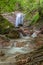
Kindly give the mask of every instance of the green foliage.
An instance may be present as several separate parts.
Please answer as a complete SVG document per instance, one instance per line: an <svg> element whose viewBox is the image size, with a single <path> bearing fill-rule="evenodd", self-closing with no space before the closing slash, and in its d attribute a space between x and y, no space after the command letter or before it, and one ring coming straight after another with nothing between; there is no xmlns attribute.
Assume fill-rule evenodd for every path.
<svg viewBox="0 0 43 65"><path fill-rule="evenodd" d="M15 1L17 0L0 0L0 11L1 13L5 12L9 12L14 11Z"/></svg>
<svg viewBox="0 0 43 65"><path fill-rule="evenodd" d="M7 20L3 18L4 17L0 15L0 33L3 34L7 31L8 27L9 28L15 27L10 23L9 24L9 20L8 22Z"/></svg>
<svg viewBox="0 0 43 65"><path fill-rule="evenodd" d="M24 0L26 1L22 0L0 0L0 11L1 13L9 11L7 12L9 12L17 10L20 8L25 11L33 9L36 7L36 3L35 0ZM20 6L18 6L19 3Z"/></svg>
<svg viewBox="0 0 43 65"><path fill-rule="evenodd" d="M30 20L33 21L34 20L34 21L38 21L36 19L40 17L38 15L37 18L36 18L37 13L35 14L35 12L32 11L36 10L36 13L38 11L41 12L42 15L43 15L43 0L0 0L0 13L4 13L4 12L12 12L13 11L19 10L21 11L27 15L25 17L26 20ZM35 17L34 17L35 16ZM34 19L35 19L35 20Z"/></svg>
<svg viewBox="0 0 43 65"><path fill-rule="evenodd" d="M38 12L37 11L36 15L33 16L31 24L35 24L39 19L40 17Z"/></svg>

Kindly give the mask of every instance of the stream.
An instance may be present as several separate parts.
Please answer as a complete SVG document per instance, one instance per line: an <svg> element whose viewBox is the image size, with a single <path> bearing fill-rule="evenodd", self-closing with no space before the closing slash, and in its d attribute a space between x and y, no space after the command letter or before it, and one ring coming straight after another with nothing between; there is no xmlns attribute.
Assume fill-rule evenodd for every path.
<svg viewBox="0 0 43 65"><path fill-rule="evenodd" d="M23 36L23 34L22 33L20 33L20 38L19 39L10 39L10 41L7 42L4 40L4 42L5 44L4 45L2 41L3 41L3 40L1 41L1 40L0 41L1 41L0 43L1 44L1 42L2 42L2 45L0 45L0 65L15 65L15 63L14 62L17 60L15 58L17 56L22 54L27 54L33 51L36 49L36 46L34 41L35 37L37 37L37 34L36 33L33 33L30 37L27 33L27 36ZM22 15L22 19L21 19L21 15L18 16L18 13L16 18L16 23L15 23L16 25L15 26L18 27L19 24L23 24L23 15ZM31 62L30 62L30 65L32 65L33 63L31 64ZM8 45L6 45L7 43ZM37 60L36 58L35 60ZM39 43L41 43L39 42ZM39 60L39 58L38 59ZM33 60L33 61L35 61ZM19 13L20 14L20 13ZM19 22L18 21L19 21ZM9 44L8 43L9 43ZM6 46L5 45L6 45ZM22 56L21 56L22 57ZM41 57L42 58L42 57ZM14 64L13 63L14 63Z"/></svg>

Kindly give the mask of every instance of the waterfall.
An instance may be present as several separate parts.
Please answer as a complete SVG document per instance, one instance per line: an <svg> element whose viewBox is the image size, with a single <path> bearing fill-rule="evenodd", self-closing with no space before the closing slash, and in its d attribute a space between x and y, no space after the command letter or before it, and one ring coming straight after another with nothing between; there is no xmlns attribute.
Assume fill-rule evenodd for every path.
<svg viewBox="0 0 43 65"><path fill-rule="evenodd" d="M24 15L23 13L17 13L16 16L15 27L18 27L20 24L23 25Z"/></svg>

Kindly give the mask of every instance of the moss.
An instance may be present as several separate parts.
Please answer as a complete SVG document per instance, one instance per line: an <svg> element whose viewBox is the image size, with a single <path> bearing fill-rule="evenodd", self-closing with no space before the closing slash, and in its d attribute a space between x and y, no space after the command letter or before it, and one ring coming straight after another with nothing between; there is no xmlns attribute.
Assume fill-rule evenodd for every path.
<svg viewBox="0 0 43 65"><path fill-rule="evenodd" d="M4 34L6 37L11 38L15 38L13 39L19 38L20 35L19 35L18 31L16 31L15 27L8 21L7 20L3 18L4 17L0 15L0 34ZM15 30L14 31L14 29L15 29Z"/></svg>
<svg viewBox="0 0 43 65"><path fill-rule="evenodd" d="M8 28L13 28L14 27L8 20L4 19L2 15L0 15L0 34L4 34L7 30L8 32Z"/></svg>

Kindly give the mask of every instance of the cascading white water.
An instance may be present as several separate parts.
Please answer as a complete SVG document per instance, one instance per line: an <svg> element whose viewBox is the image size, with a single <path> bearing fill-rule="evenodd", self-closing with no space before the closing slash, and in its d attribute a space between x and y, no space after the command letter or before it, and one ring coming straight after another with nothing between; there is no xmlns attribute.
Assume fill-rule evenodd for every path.
<svg viewBox="0 0 43 65"><path fill-rule="evenodd" d="M15 27L18 27L19 24L22 24L23 26L24 14L22 13L17 13L16 16Z"/></svg>

